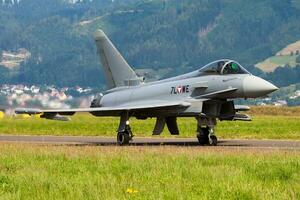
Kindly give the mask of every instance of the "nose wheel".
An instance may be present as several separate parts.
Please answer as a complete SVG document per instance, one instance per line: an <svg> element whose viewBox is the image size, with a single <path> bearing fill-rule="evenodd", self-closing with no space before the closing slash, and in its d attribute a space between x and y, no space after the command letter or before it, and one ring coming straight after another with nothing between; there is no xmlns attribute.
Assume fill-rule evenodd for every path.
<svg viewBox="0 0 300 200"><path fill-rule="evenodd" d="M199 126L197 137L199 144L204 145L209 144L207 145L216 146L218 142L217 138L214 134L214 132L213 128L205 127L206 128L200 127Z"/></svg>
<svg viewBox="0 0 300 200"><path fill-rule="evenodd" d="M210 135L209 138L209 142L208 140L209 145L213 146L217 146L218 141L216 136L214 135Z"/></svg>

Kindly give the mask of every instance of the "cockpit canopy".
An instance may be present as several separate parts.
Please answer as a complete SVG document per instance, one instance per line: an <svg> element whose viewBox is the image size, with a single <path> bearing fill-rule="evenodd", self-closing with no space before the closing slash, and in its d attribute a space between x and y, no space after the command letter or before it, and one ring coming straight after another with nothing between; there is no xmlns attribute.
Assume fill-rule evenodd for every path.
<svg viewBox="0 0 300 200"><path fill-rule="evenodd" d="M242 67L238 62L232 60L224 59L222 60L215 61L206 65L202 68L199 71L199 72L207 74L217 74L221 75L232 74L250 74L247 70Z"/></svg>

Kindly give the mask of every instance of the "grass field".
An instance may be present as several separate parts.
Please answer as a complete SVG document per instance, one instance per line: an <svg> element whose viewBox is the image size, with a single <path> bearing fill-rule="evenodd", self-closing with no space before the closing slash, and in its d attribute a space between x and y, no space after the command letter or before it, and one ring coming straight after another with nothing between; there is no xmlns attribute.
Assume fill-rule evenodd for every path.
<svg viewBox="0 0 300 200"><path fill-rule="evenodd" d="M0 199L139 199L300 199L300 152L268 150L263 151L257 150L226 150L218 148L194 147L104 147L78 146L57 146L18 144L0 144Z"/></svg>
<svg viewBox="0 0 300 200"><path fill-rule="evenodd" d="M193 146L188 147L168 146L129 146L125 147L109 146L44 145L40 144L5 143L1 142L0 147L0 200L21 199L139 199L252 199L300 199L300 154L298 150L254 149ZM269 138L300 139L299 108L254 107L249 113L254 116L254 122L220 122L218 128L218 135L222 138ZM51 121L37 118L3 118L0 123L0 134L57 135L96 135L115 136L115 131L118 124L118 118L97 118L84 114L74 116L70 122ZM140 121L132 120L132 128L138 136L150 136L155 120ZM182 118L179 122L183 137L191 137L195 135L196 124L194 119ZM165 131L164 136L170 136Z"/></svg>
<svg viewBox="0 0 300 200"><path fill-rule="evenodd" d="M293 67L294 67L297 65L296 60L296 56L297 58L296 52L300 50L300 41L298 41L296 42L291 44L287 46L277 53L276 54L275 56L270 57L263 61L255 65L257 67L261 69L262 71L267 72L273 72L277 67L282 66L282 67L288 64ZM293 52L293 55L291 55L291 52Z"/></svg>
<svg viewBox="0 0 300 200"><path fill-rule="evenodd" d="M300 107L290 108L260 107L255 107L248 113L253 116L253 122L238 122L228 121L218 123L216 130L217 135L221 138L245 138L268 139L300 139ZM115 136L119 121L119 119L110 117L102 118L94 117L88 114L78 114L73 116L71 121L67 122L47 120L34 117L30 118L5 118L0 121L0 134L26 135L74 135L103 136ZM131 120L131 126L135 135L138 136L151 136L155 123L155 119L143 120L137 120L133 118ZM193 118L179 118L180 137L194 137L196 133L196 120ZM162 135L163 136L170 136L166 127Z"/></svg>
<svg viewBox="0 0 300 200"><path fill-rule="evenodd" d="M260 63L256 64L256 67L260 68L262 71L267 72L273 72L277 67L282 66L282 67L288 64L289 65L292 67L294 67L297 65L296 61L297 55L289 56L291 55L286 55L280 56L276 55L269 58Z"/></svg>

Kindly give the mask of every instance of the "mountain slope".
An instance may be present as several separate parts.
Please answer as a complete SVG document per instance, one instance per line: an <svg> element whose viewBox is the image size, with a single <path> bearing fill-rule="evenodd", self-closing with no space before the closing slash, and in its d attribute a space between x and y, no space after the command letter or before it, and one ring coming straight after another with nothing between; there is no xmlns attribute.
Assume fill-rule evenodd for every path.
<svg viewBox="0 0 300 200"><path fill-rule="evenodd" d="M263 0L257 2L238 0L213 0L209 1L203 0L168 1L154 0L150 1L128 0L116 0L84 1L80 3L71 4L61 0L23 0L18 5L10 6L0 6L0 29L0 51L16 51L20 48L26 48L31 54L30 59L17 68L11 70L1 67L0 73L3 78L1 83L40 83L53 84L61 86L74 85L100 86L104 83L92 36L93 31L97 28L103 28L129 62L136 68L171 69L166 76L170 76L192 70L213 60L223 58L232 58L238 60L250 71L261 74L262 72L254 67L256 63L273 55L287 45L300 39L300 8L297 1Z"/></svg>
<svg viewBox="0 0 300 200"><path fill-rule="evenodd" d="M290 44L283 49L276 53L277 54L255 65L257 67L263 71L266 72L274 72L275 69L279 67L287 66L295 67L298 63L300 66L300 63L297 58L299 57L300 60L300 40L296 42L291 44Z"/></svg>

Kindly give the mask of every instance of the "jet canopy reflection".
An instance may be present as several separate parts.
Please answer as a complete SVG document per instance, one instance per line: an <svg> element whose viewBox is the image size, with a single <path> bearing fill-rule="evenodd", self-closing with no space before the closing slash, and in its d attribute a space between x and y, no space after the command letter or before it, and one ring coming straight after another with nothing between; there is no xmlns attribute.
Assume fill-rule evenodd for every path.
<svg viewBox="0 0 300 200"><path fill-rule="evenodd" d="M237 62L232 60L224 59L221 60L218 60L210 63L206 65L199 70L199 72L206 74L217 74L221 75L232 74L251 74Z"/></svg>

